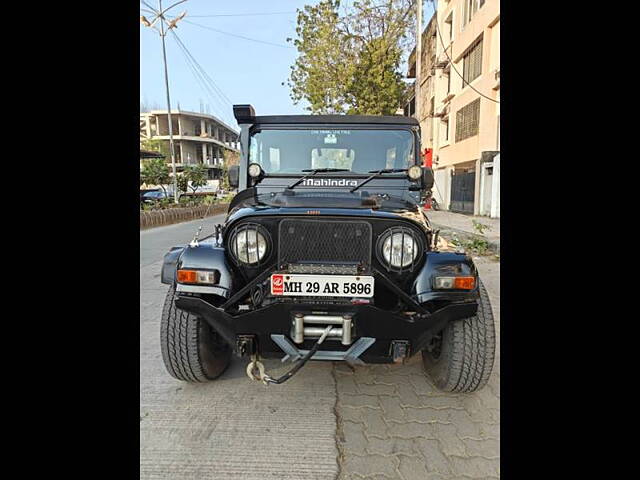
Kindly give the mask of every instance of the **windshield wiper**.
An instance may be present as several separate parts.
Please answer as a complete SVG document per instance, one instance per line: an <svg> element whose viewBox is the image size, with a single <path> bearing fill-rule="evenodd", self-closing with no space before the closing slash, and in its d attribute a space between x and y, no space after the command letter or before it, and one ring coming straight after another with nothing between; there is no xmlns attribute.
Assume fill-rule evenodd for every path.
<svg viewBox="0 0 640 480"><path fill-rule="evenodd" d="M350 190L350 193L352 193L359 188L378 176L384 173L394 173L405 172L407 171L406 167L405 169L394 168L390 169L374 170L366 173L372 173L374 174L367 178L361 183Z"/></svg>
<svg viewBox="0 0 640 480"><path fill-rule="evenodd" d="M305 169L301 171L306 172L311 172L304 176L292 184L287 187L288 190L292 189L301 183L308 178L318 173L331 172L337 172L350 171L349 169L335 168L319 168L315 169Z"/></svg>

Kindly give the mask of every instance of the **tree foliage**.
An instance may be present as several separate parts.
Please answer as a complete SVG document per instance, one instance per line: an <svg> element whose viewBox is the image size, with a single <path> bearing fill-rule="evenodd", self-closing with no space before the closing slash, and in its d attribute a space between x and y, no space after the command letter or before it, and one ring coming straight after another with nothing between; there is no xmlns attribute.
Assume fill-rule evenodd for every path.
<svg viewBox="0 0 640 480"><path fill-rule="evenodd" d="M178 175L176 180L178 191L181 193L186 193L188 190L189 185L188 181L188 177L186 175L182 174L183 175Z"/></svg>
<svg viewBox="0 0 640 480"><path fill-rule="evenodd" d="M158 152L164 156L166 162L170 162L171 158L169 146L168 142L163 140L155 139L140 138L140 149L145 150Z"/></svg>
<svg viewBox="0 0 640 480"><path fill-rule="evenodd" d="M189 165L185 166L183 175L187 178L190 187L194 194L198 188L207 184L207 171L206 167L202 164L196 164L194 165Z"/></svg>
<svg viewBox="0 0 640 480"><path fill-rule="evenodd" d="M402 79L401 64L415 40L415 0L389 0L376 4L371 0L356 1L340 13L340 0L324 0L315 5L308 5L298 12L295 44L299 55L292 67L288 83L294 104L306 99L309 111L319 114L339 113L358 114L394 114L405 102L408 89Z"/></svg>
<svg viewBox="0 0 640 480"><path fill-rule="evenodd" d="M143 183L149 185L157 185L161 187L166 195L166 186L172 182L170 171L165 159L161 158L154 158L143 161L143 167L140 173L140 176Z"/></svg>

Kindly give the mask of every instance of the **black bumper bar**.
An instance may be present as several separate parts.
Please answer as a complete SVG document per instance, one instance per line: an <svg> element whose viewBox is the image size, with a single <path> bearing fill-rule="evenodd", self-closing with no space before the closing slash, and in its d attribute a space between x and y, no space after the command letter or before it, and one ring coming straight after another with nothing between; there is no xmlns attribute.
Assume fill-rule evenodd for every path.
<svg viewBox="0 0 640 480"><path fill-rule="evenodd" d="M348 314L353 317L355 338L362 337L372 337L377 341L359 357L368 363L386 363L392 361L391 342L395 340L405 340L409 342L411 356L423 349L429 341L432 335L438 332L450 321L470 317L476 314L477 306L476 301L452 303L431 314L425 313L409 317L392 313L370 305L355 305L351 306L337 305L318 305L282 302L234 316L227 313L221 308L217 308L199 297L187 296L179 296L176 300L176 307L192 313L206 320L210 326L220 334L238 354L237 339L238 335L255 335L260 353L263 357L281 357L285 354L271 338L271 334L290 335L292 319L296 313L316 313L320 310L328 315L334 314ZM323 349L336 350L336 342L326 341L323 345Z"/></svg>

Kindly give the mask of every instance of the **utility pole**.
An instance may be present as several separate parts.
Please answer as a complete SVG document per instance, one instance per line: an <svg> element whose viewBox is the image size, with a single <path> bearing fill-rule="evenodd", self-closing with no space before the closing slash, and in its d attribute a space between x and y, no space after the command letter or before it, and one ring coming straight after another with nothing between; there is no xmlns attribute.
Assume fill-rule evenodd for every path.
<svg viewBox="0 0 640 480"><path fill-rule="evenodd" d="M423 0L417 0L417 19L416 48L416 69L415 92L414 97L415 111L415 115L419 123L420 121L420 103L421 105L420 96L421 70L422 42L422 4Z"/></svg>
<svg viewBox="0 0 640 480"><path fill-rule="evenodd" d="M170 21L164 16L166 12L177 5L187 0L181 0L175 3L164 10L162 8L162 0L158 0L158 8L157 10L150 6L146 1L141 2L148 7L155 16L150 23L144 16L140 17L141 23L146 26L154 29L160 34L162 46L167 106L170 150L172 166L173 180L174 200L175 204L179 203L178 197L177 178L175 155L175 148L173 138L172 125L171 108L169 88L168 71L166 53L165 37L167 32L173 28L177 28L177 22L186 16L186 12L181 13L179 16ZM160 19L160 30L153 25ZM167 27L165 31L165 22Z"/></svg>

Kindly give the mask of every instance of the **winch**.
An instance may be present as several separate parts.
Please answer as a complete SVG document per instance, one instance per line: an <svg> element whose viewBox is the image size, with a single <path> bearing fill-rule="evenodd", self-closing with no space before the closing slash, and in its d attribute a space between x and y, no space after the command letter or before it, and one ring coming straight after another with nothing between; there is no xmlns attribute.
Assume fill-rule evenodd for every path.
<svg viewBox="0 0 640 480"><path fill-rule="evenodd" d="M295 343L302 344L305 340L321 338L328 325L332 327L327 336L328 339L339 339L343 345L351 345L352 341L353 320L351 315L337 315L309 314L295 313L292 323L291 337Z"/></svg>

